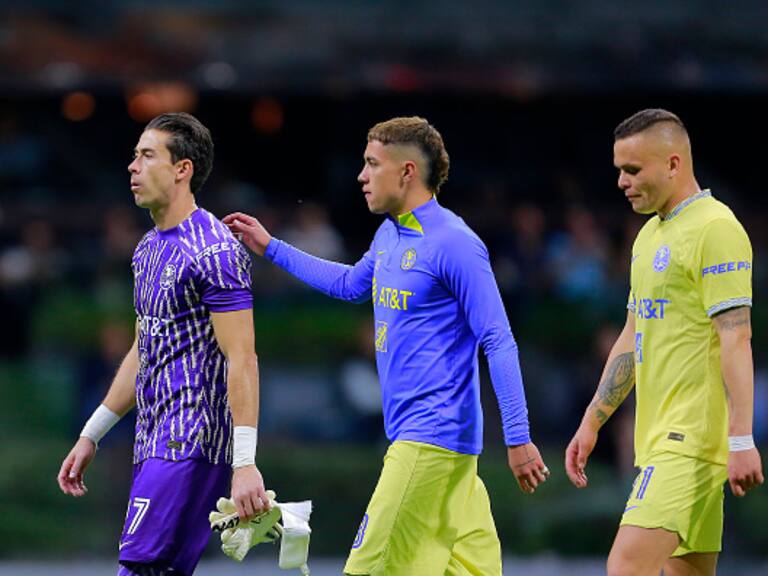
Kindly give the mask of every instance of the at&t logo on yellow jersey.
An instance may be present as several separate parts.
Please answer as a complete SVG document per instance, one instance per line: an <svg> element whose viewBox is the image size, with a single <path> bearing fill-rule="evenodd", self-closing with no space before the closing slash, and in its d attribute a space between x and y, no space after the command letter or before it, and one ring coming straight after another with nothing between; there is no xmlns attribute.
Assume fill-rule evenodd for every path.
<svg viewBox="0 0 768 576"><path fill-rule="evenodd" d="M656 299L646 298L633 299L633 308L637 317L643 319L657 319L664 320L670 300L660 298Z"/></svg>

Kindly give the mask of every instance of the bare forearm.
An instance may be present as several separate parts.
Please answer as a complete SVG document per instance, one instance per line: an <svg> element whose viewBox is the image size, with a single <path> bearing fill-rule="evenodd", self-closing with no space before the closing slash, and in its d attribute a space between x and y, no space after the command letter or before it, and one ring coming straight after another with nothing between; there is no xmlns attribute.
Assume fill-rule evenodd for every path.
<svg viewBox="0 0 768 576"><path fill-rule="evenodd" d="M259 403L259 390L258 363L256 354L252 353L239 358L228 358L228 394L229 404L235 426L247 426L256 427L258 423Z"/></svg>
<svg viewBox="0 0 768 576"><path fill-rule="evenodd" d="M748 435L752 434L753 415L753 364L751 343L748 341L729 346L727 350L722 348L722 371L728 398L729 414L729 435L734 436Z"/></svg>
<svg viewBox="0 0 768 576"><path fill-rule="evenodd" d="M254 334L252 312L250 308L236 311L213 313L211 317L217 341L227 360L227 374L228 402L235 426L256 427L258 423L259 395L258 361L254 348Z"/></svg>
<svg viewBox="0 0 768 576"><path fill-rule="evenodd" d="M726 311L714 317L713 321L720 340L721 367L729 408L729 435L734 436L750 435L752 431L753 414L754 374L751 341L751 311L747 306Z"/></svg>
<svg viewBox="0 0 768 576"><path fill-rule="evenodd" d="M136 400L135 384L139 366L138 347L136 341L126 355L117 371L112 383L105 398L102 403L113 412L121 416L125 415L129 411L135 406Z"/></svg>
<svg viewBox="0 0 768 576"><path fill-rule="evenodd" d="M721 364L724 383L728 400L729 414L729 435L733 436L752 435L754 391L753 376L754 372L751 342L746 338L730 338L721 336Z"/></svg>

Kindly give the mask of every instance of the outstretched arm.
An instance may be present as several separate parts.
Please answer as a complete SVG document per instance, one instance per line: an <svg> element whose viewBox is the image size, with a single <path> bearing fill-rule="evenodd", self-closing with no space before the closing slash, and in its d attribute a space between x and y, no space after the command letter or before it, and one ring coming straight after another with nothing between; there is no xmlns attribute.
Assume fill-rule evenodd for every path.
<svg viewBox="0 0 768 576"><path fill-rule="evenodd" d="M566 450L565 461L566 472L574 485L580 488L587 487L587 477L584 471L589 456L594 448L599 430L625 399L635 385L635 325L634 312L630 311L623 329L611 351L605 365L598 388L583 417L581 424Z"/></svg>
<svg viewBox="0 0 768 576"><path fill-rule="evenodd" d="M353 267L313 256L273 237L269 233L257 219L249 215L238 212L226 216L223 221L233 233L242 237L243 243L256 253L268 259L308 285L334 298L360 303L370 299L374 264L369 250Z"/></svg>
<svg viewBox="0 0 768 576"><path fill-rule="evenodd" d="M753 362L751 344L751 323L749 307L740 307L720 313L712 318L720 340L722 372L728 400L729 416L729 440L731 445L729 455L728 470L730 487L735 496L744 496L747 491L763 483L764 479L760 455L752 439L753 407Z"/></svg>
<svg viewBox="0 0 768 576"><path fill-rule="evenodd" d="M87 494L87 488L84 482L84 472L95 456L97 442L113 425L135 405L136 399L135 384L139 366L138 335L120 366L104 400L87 423L75 445L63 461L57 479L61 490L66 494L77 497Z"/></svg>

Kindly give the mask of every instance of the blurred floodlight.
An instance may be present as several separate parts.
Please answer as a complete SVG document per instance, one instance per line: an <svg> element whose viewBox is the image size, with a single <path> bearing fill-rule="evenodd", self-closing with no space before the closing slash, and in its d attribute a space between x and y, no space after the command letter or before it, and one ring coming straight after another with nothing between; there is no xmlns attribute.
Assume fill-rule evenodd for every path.
<svg viewBox="0 0 768 576"><path fill-rule="evenodd" d="M147 122L159 114L167 112L192 111L197 103L197 94L193 88L181 82L163 82L159 83L150 83L138 85L129 89L127 93L127 103L129 116L138 122Z"/></svg>
<svg viewBox="0 0 768 576"><path fill-rule="evenodd" d="M233 86L237 79L237 74L232 65L226 62L219 61L210 63L204 66L203 75L205 82L211 87L217 89L227 89Z"/></svg>
<svg viewBox="0 0 768 576"><path fill-rule="evenodd" d="M91 117L95 109L95 98L89 93L80 91L70 93L65 96L62 102L62 114L68 120L77 122L85 120Z"/></svg>
<svg viewBox="0 0 768 576"><path fill-rule="evenodd" d="M251 115L251 119L254 126L259 132L270 135L278 133L282 130L284 122L284 114L283 107L278 100L268 97L264 97L256 101L253 106Z"/></svg>
<svg viewBox="0 0 768 576"><path fill-rule="evenodd" d="M68 62L51 62L44 66L41 72L41 77L42 83L57 88L69 88L81 81L83 77L83 71L80 65L74 62Z"/></svg>
<svg viewBox="0 0 768 576"><path fill-rule="evenodd" d="M411 92L423 88L424 82L422 77L417 70L409 66L401 64L394 64L388 67L386 78L387 85L391 90L399 92Z"/></svg>

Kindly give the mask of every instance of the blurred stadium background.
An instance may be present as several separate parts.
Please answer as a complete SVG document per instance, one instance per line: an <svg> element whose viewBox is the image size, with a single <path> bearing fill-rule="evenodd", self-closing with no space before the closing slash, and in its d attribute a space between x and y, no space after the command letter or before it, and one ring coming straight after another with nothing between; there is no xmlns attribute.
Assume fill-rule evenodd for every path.
<svg viewBox="0 0 768 576"><path fill-rule="evenodd" d="M451 176L439 200L462 215L487 243L521 353L533 431L554 474L534 497L523 497L506 468L497 409L489 386L484 387L487 449L480 462L511 574L600 574L633 476L630 402L608 423L589 469L591 486L582 493L569 486L562 467L563 451L595 387L604 358L624 320L630 243L644 218L634 215L616 186L611 134L616 123L642 107L665 107L679 113L691 132L699 183L730 204L751 235L755 253L754 347L756 367L756 440L768 446L768 337L766 253L765 135L768 131L768 3L761 1L670 0L662 2L534 0L420 1L82 0L76 3L30 0L0 3L0 427L0 575L112 574L129 483L132 424L128 417L105 439L87 477L90 494L77 502L61 495L54 481L61 459L105 391L115 367L130 345L133 318L130 258L135 243L151 224L149 215L133 206L126 168L145 121L167 109L191 111L212 129L216 146L214 173L198 202L221 217L235 208L257 214L274 234L321 256L353 262L366 250L380 217L368 214L356 182L369 125L396 115L424 115L443 133L452 161ZM319 575L338 573L376 479L385 447L372 353L371 308L337 303L306 289L276 269L257 261L254 269L256 334L262 372L260 468L280 497L314 500L312 553ZM741 500L726 496L726 526L721 574L768 574L768 491L764 488ZM277 574L275 550L255 550L242 567L228 564L212 543L198 574Z"/></svg>

